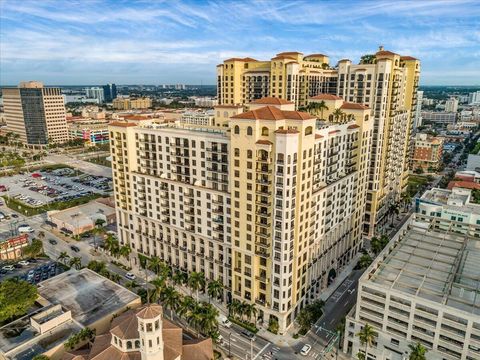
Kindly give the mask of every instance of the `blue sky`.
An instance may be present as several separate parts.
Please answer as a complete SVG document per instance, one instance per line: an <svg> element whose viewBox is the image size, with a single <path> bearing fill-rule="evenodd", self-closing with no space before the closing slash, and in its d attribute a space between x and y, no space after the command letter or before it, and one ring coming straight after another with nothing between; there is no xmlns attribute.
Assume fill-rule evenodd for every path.
<svg viewBox="0 0 480 360"><path fill-rule="evenodd" d="M422 62L422 84L480 85L480 0L344 1L194 1L50 0L0 0L0 85L15 84L23 80L39 80L49 84L100 84L110 82L121 84L160 84L164 83L211 84L215 83L215 65L227 58L235 56L249 56L259 59L268 59L282 51L300 51L304 53L326 53L334 65L340 58L349 58L356 62L362 54L374 52L380 44L393 51L419 58Z"/></svg>

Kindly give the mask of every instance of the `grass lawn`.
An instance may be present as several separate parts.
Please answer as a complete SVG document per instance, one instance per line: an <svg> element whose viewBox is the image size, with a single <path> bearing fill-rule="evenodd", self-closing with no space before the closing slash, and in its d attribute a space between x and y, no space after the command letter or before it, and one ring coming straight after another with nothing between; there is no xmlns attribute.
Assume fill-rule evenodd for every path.
<svg viewBox="0 0 480 360"><path fill-rule="evenodd" d="M103 157L95 157L87 159L86 161L96 164L101 165L108 167L111 167L111 161L108 161L105 156L101 156Z"/></svg>
<svg viewBox="0 0 480 360"><path fill-rule="evenodd" d="M67 201L60 202L56 202L38 207L32 207L23 203L16 199L3 196L6 206L14 210L27 216L32 216L52 210L62 210L79 205L84 204L94 199L96 199L103 196L100 194L92 194L80 198Z"/></svg>
<svg viewBox="0 0 480 360"><path fill-rule="evenodd" d="M412 196L415 195L420 188L427 185L429 181L428 180L426 176L414 175L410 175L409 174L407 191L411 197Z"/></svg>

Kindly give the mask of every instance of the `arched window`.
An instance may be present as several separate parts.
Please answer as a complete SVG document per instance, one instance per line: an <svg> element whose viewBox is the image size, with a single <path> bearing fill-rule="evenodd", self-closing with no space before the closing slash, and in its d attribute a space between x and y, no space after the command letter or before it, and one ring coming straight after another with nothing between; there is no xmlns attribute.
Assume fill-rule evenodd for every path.
<svg viewBox="0 0 480 360"><path fill-rule="evenodd" d="M127 348L128 349L132 349L132 342L131 341L127 341L127 346L126 344Z"/></svg>
<svg viewBox="0 0 480 360"><path fill-rule="evenodd" d="M135 340L135 347L136 349L140 348L140 341L139 340Z"/></svg>
<svg viewBox="0 0 480 360"><path fill-rule="evenodd" d="M366 114L364 120L367 121L369 120L369 116L367 115Z"/></svg>
<svg viewBox="0 0 480 360"><path fill-rule="evenodd" d="M224 117L227 118L228 118L228 111L224 111Z"/></svg>
<svg viewBox="0 0 480 360"><path fill-rule="evenodd" d="M312 126L308 126L305 130L305 135L311 135L313 131Z"/></svg>
<svg viewBox="0 0 480 360"><path fill-rule="evenodd" d="M239 134L240 132L239 126L237 125L235 125L234 130L234 134Z"/></svg>
<svg viewBox="0 0 480 360"><path fill-rule="evenodd" d="M268 128L267 127L263 127L262 130L262 136L268 136L269 132Z"/></svg>
<svg viewBox="0 0 480 360"><path fill-rule="evenodd" d="M253 155L252 150L247 150L247 158L250 159L251 159Z"/></svg>
<svg viewBox="0 0 480 360"><path fill-rule="evenodd" d="M253 131L252 127L248 126L250 127L247 127L247 135L251 136L253 133Z"/></svg>

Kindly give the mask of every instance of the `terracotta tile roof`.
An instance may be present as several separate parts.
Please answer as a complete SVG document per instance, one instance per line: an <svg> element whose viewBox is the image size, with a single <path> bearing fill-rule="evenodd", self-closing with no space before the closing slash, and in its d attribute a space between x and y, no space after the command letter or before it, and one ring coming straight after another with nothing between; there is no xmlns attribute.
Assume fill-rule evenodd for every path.
<svg viewBox="0 0 480 360"><path fill-rule="evenodd" d="M314 117L307 113L296 111L283 111L273 106L266 106L261 108L236 115L231 118L234 119L240 119L263 120L282 120L286 119L295 120L302 120L313 119Z"/></svg>
<svg viewBox="0 0 480 360"><path fill-rule="evenodd" d="M108 124L111 126L126 127L138 126L136 125L138 124L133 123L117 121L114 121Z"/></svg>
<svg viewBox="0 0 480 360"><path fill-rule="evenodd" d="M139 311L136 313L137 317L141 318L142 319L151 319L157 317L162 314L163 314L163 310L161 305L156 304L150 304L146 306L145 306Z"/></svg>
<svg viewBox="0 0 480 360"><path fill-rule="evenodd" d="M379 56L386 56L399 55L397 54L387 50L382 50L380 51L379 51L374 55Z"/></svg>
<svg viewBox="0 0 480 360"><path fill-rule="evenodd" d="M263 97L263 98L255 100L252 102L250 103L255 104L264 104L279 105L290 104L294 104L294 103L285 99L273 97Z"/></svg>
<svg viewBox="0 0 480 360"><path fill-rule="evenodd" d="M255 143L257 144L266 145L272 145L273 143L271 141L267 140L259 140Z"/></svg>
<svg viewBox="0 0 480 360"><path fill-rule="evenodd" d="M138 337L138 322L136 317L133 312L129 311L114 319L119 321L112 322L112 324L110 332L118 337L122 339L130 339Z"/></svg>
<svg viewBox="0 0 480 360"><path fill-rule="evenodd" d="M411 56L401 56L400 59L403 60L418 60L418 59Z"/></svg>
<svg viewBox="0 0 480 360"><path fill-rule="evenodd" d="M350 125L346 128L349 129L355 129L361 127L359 125L353 124L351 125Z"/></svg>
<svg viewBox="0 0 480 360"><path fill-rule="evenodd" d="M299 133L299 131L295 129L279 129L275 131L275 133L284 134L295 134Z"/></svg>
<svg viewBox="0 0 480 360"><path fill-rule="evenodd" d="M292 51L294 52L285 52L277 53L276 56L289 55L293 55L304 54L300 52Z"/></svg>
<svg viewBox="0 0 480 360"><path fill-rule="evenodd" d="M314 57L328 57L328 56L323 54L317 53L319 54L312 54L305 56L305 58Z"/></svg>
<svg viewBox="0 0 480 360"><path fill-rule="evenodd" d="M308 99L323 100L342 100L342 98L338 96L331 94L318 94L318 95L311 97Z"/></svg>
<svg viewBox="0 0 480 360"><path fill-rule="evenodd" d="M211 338L200 341L185 341L183 348L182 360L210 360L214 358L213 350L213 346Z"/></svg>
<svg viewBox="0 0 480 360"><path fill-rule="evenodd" d="M453 187L457 187L469 189L480 189L480 184L474 182L466 181L458 181L453 180L455 181L450 181L447 188L451 190Z"/></svg>
<svg viewBox="0 0 480 360"><path fill-rule="evenodd" d="M348 102L344 102L341 106L340 108L343 109L360 110L369 109L369 107L362 104Z"/></svg>
<svg viewBox="0 0 480 360"><path fill-rule="evenodd" d="M237 61L246 62L255 62L258 60L248 57L244 58L230 58L226 60L223 61L225 62Z"/></svg>

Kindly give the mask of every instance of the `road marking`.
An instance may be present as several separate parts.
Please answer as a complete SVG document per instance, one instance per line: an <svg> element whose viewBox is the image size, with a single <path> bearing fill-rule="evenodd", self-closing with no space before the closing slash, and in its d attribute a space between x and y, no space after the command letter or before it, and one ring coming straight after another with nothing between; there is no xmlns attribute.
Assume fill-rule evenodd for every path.
<svg viewBox="0 0 480 360"><path fill-rule="evenodd" d="M268 343L254 356L253 360L255 360L270 344L271 343Z"/></svg>

